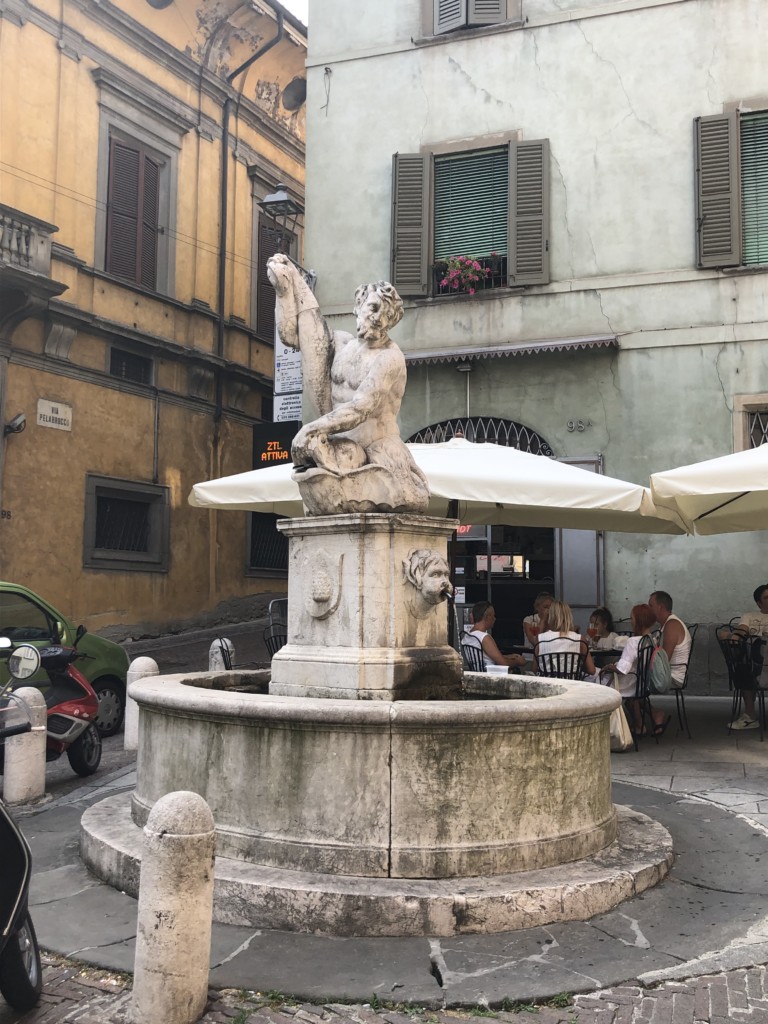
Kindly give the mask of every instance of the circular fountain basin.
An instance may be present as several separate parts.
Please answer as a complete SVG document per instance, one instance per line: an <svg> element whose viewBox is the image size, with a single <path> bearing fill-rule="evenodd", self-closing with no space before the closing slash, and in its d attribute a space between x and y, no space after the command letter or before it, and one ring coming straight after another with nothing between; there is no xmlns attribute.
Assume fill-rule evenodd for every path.
<svg viewBox="0 0 768 1024"><path fill-rule="evenodd" d="M141 707L138 782L131 806L135 823L143 825L154 802L167 792L186 788L203 795L215 814L218 854L266 866L367 877L438 878L501 874L575 861L606 848L616 837L616 814L611 801L608 717L620 698L610 688L528 677L495 677L467 673L465 688L484 700L395 702L277 697L212 688L216 678L206 675L143 679L132 685L132 695Z"/></svg>
<svg viewBox="0 0 768 1024"><path fill-rule="evenodd" d="M136 792L113 796L86 810L81 825L81 855L90 869L125 892L138 893L143 826L155 801L171 791L192 790L206 798L217 826L214 919L228 923L339 935L449 935L463 932L498 931L590 917L657 883L672 865L672 840L655 821L611 804L608 718L621 699L613 689L558 680L465 673L466 701L372 701L268 696L268 672L234 672L144 678L131 684L130 695L141 705Z"/></svg>

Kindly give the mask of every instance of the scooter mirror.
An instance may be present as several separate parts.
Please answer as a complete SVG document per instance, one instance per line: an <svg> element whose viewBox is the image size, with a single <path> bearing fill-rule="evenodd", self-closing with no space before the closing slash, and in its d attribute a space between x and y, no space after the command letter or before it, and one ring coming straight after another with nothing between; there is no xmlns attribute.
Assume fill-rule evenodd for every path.
<svg viewBox="0 0 768 1024"><path fill-rule="evenodd" d="M8 667L10 675L17 680L25 680L31 678L39 671L41 663L40 653L36 648L30 645L19 645L8 660Z"/></svg>

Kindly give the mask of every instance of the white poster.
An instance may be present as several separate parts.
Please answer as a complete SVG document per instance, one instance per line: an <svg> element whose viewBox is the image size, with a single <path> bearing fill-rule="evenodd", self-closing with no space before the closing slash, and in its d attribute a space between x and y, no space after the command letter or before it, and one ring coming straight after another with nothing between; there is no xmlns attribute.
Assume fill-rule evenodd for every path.
<svg viewBox="0 0 768 1024"><path fill-rule="evenodd" d="M302 392L297 392L283 395L274 394L273 419L274 422L283 422L293 420L301 421L302 417Z"/></svg>

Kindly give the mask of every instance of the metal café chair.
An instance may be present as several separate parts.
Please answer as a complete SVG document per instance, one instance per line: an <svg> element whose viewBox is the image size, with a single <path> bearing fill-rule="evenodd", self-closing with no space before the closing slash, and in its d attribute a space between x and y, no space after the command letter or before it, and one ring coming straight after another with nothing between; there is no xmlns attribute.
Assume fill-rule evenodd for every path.
<svg viewBox="0 0 768 1024"><path fill-rule="evenodd" d="M578 650L563 652L540 650L542 643L537 643L534 649L534 659L539 675L572 680L582 680L585 673L585 662L588 651L588 644L582 640ZM544 641L544 647L548 646L550 642Z"/></svg>
<svg viewBox="0 0 768 1024"><path fill-rule="evenodd" d="M268 606L268 618L270 626L282 625L286 629L287 623L288 598L272 599Z"/></svg>
<svg viewBox="0 0 768 1024"><path fill-rule="evenodd" d="M476 672L485 672L485 661L481 642L477 637L466 634L461 639L460 645L463 664L466 670Z"/></svg>
<svg viewBox="0 0 768 1024"><path fill-rule="evenodd" d="M263 632L263 637L270 659L276 654L279 649L287 643L287 626L283 623L277 622L266 627Z"/></svg>
<svg viewBox="0 0 768 1024"><path fill-rule="evenodd" d="M636 685L634 701L639 702L641 714L641 727L653 734L657 745L659 742L659 738L655 731L650 700L651 693L650 682L650 672L652 655L657 646L651 634L642 637L639 644L635 670L636 678ZM635 743L635 749L638 750L637 735L634 726L635 719L629 708L627 716Z"/></svg>
<svg viewBox="0 0 768 1024"><path fill-rule="evenodd" d="M679 686L672 685L672 690L675 692L678 721L678 733L684 728L687 734L689 739L691 739L691 735L688 723L685 705L685 691L688 685L688 677L698 623L685 623L686 626L691 636L691 646L689 654L689 659L685 666L685 673L683 683Z"/></svg>
<svg viewBox="0 0 768 1024"><path fill-rule="evenodd" d="M731 722L737 718L743 701L743 692L754 691L757 705L757 715L761 742L763 741L766 724L765 697L765 687L761 686L759 677L762 669L763 638L750 636L739 632L726 633L730 625L723 625L717 629L717 640L725 660L729 679L729 687L734 693ZM733 730L729 727L729 734Z"/></svg>

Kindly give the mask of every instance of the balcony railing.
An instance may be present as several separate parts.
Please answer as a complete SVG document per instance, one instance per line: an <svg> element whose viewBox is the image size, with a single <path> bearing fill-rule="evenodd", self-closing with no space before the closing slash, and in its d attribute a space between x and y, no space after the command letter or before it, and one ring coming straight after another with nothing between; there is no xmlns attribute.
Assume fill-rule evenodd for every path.
<svg viewBox="0 0 768 1024"><path fill-rule="evenodd" d="M432 267L432 295L451 295L470 294L470 288L476 293L507 286L507 256L472 257L480 264L482 268L477 281L469 285L457 288L450 284L441 284L446 277L448 266L447 261L437 261Z"/></svg>
<svg viewBox="0 0 768 1024"><path fill-rule="evenodd" d="M51 268L51 236L59 229L55 226L10 207L0 204L0 267L9 266L49 276Z"/></svg>

